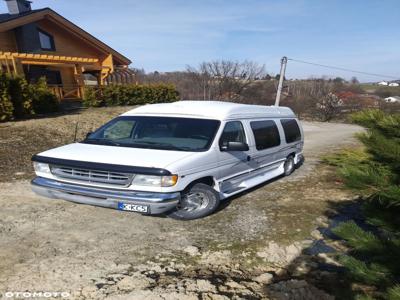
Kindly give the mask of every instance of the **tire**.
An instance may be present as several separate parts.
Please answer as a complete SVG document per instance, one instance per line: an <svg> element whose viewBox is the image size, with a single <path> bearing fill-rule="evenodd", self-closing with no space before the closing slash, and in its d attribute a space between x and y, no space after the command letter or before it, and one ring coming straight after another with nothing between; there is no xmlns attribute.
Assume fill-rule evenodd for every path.
<svg viewBox="0 0 400 300"><path fill-rule="evenodd" d="M295 169L294 157L292 156L288 156L284 163L284 174L285 176L289 176Z"/></svg>
<svg viewBox="0 0 400 300"><path fill-rule="evenodd" d="M201 183L197 183L188 188L187 191L183 192L182 195L181 200L178 206L175 210L168 214L168 216L174 219L183 220L191 220L201 218L211 214L218 208L220 201L218 193L211 187L205 184Z"/></svg>

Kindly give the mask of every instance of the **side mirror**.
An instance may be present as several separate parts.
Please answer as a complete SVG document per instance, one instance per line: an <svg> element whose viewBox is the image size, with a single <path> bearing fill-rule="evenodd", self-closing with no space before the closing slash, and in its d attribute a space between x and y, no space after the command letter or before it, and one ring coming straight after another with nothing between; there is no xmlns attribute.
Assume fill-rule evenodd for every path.
<svg viewBox="0 0 400 300"><path fill-rule="evenodd" d="M226 144L221 146L221 151L229 152L238 151L248 151L249 149L249 147L247 143L237 142L229 142Z"/></svg>
<svg viewBox="0 0 400 300"><path fill-rule="evenodd" d="M87 138L94 132L91 131L86 134L86 138Z"/></svg>

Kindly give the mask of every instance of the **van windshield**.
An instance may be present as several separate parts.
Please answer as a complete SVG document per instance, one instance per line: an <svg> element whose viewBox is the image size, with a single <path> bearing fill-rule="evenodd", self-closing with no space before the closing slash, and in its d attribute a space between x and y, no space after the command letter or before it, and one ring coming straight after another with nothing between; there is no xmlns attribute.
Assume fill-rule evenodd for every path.
<svg viewBox="0 0 400 300"><path fill-rule="evenodd" d="M212 143L221 122L217 120L186 118L162 117L152 116L123 116L114 119L89 135L82 143L115 146L141 148L166 150L189 151L204 151L208 149Z"/></svg>

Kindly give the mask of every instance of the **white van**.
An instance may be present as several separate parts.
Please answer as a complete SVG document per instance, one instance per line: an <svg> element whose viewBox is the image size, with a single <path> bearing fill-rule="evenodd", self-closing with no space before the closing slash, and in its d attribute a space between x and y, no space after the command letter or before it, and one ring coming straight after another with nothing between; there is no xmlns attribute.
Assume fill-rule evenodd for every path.
<svg viewBox="0 0 400 300"><path fill-rule="evenodd" d="M129 111L114 119L87 136L85 140L43 152L32 157L37 177L32 182L32 188L38 194L47 197L147 214L158 214L165 213L172 217L180 219L193 219L207 216L216 210L221 200L251 188L280 175L290 175L303 161L303 131L292 110L288 108L250 105L212 101L180 101L175 103L146 105Z"/></svg>

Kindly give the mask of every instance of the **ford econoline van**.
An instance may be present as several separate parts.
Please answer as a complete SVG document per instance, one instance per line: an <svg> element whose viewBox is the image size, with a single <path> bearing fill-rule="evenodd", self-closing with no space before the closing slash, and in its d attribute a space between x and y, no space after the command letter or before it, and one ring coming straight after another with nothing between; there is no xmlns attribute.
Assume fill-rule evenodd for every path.
<svg viewBox="0 0 400 300"><path fill-rule="evenodd" d="M303 130L292 110L286 107L259 106L213 101L180 101L174 103L145 105L122 114L88 135L83 141L52 149L33 156L32 160L37 177L32 180L32 190L42 196L144 214L166 214L174 218L188 220L204 217L215 211L222 200L256 186L277 176L289 175L303 162Z"/></svg>

